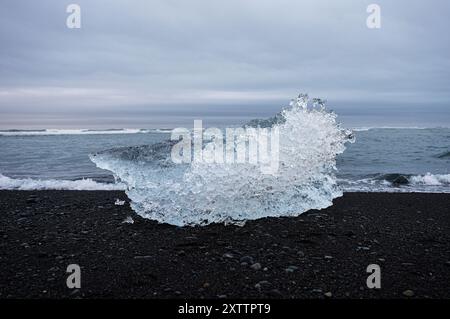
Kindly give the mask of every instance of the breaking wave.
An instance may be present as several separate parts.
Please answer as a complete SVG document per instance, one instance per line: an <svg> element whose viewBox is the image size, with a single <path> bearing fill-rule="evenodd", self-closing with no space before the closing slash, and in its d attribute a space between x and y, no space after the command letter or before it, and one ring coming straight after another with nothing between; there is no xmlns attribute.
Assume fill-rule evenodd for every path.
<svg viewBox="0 0 450 319"><path fill-rule="evenodd" d="M444 159L450 158L450 151L445 151L447 152L443 152L434 156L437 158Z"/></svg>
<svg viewBox="0 0 450 319"><path fill-rule="evenodd" d="M0 189L3 190L109 190L124 190L126 186L122 184L104 183L100 183L91 179L71 180L62 180L50 179L46 180L26 178L27 179L14 179L0 174Z"/></svg>
<svg viewBox="0 0 450 319"><path fill-rule="evenodd" d="M412 174L405 174L394 173L390 174L376 174L373 176L357 180L339 179L339 183L345 191L352 192L366 191L367 192L429 192L450 193L450 174L433 174L429 173L416 175Z"/></svg>
<svg viewBox="0 0 450 319"><path fill-rule="evenodd" d="M423 130L439 128L441 127L429 127L409 126L375 126L373 127L356 127L352 128L352 131L358 132L362 132L371 130L388 129L393 129L400 130L398 129L405 130Z"/></svg>
<svg viewBox="0 0 450 319"><path fill-rule="evenodd" d="M112 129L102 130L80 129L45 129L41 130L0 130L0 136L38 136L61 135L93 135L116 134L125 134L148 133L150 130L142 129Z"/></svg>
<svg viewBox="0 0 450 319"><path fill-rule="evenodd" d="M432 174L428 173L424 175L419 175L411 176L409 179L410 183L417 185L419 185L442 186L440 185L450 186L450 174Z"/></svg>
<svg viewBox="0 0 450 319"><path fill-rule="evenodd" d="M332 200L343 194L335 179L336 163L336 155L345 151L345 143L353 140L351 132L341 128L336 119L336 114L325 110L323 101L315 99L310 103L307 95L302 94L272 119L251 121L247 126L277 128L279 132L279 168L276 174L262 174L258 166L247 163L211 163L195 162L191 164L174 164L170 156L172 147L176 142L172 141L143 146L118 148L89 155L91 159L99 168L110 170L118 181L127 185L126 193L131 200L131 207L142 217L180 226L189 225L204 225L215 222L234 223L271 216L296 216L310 209L321 209L332 205ZM211 142L205 142L203 148L208 148Z"/></svg>

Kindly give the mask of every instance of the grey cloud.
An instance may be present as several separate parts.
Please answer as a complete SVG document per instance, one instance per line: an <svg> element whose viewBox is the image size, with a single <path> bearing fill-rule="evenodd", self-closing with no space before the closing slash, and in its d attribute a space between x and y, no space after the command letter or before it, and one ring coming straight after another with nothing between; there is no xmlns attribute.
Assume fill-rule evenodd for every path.
<svg viewBox="0 0 450 319"><path fill-rule="evenodd" d="M0 7L0 111L5 122L10 114L37 112L70 112L86 110L102 112L109 107L115 110L122 106L125 113L147 108L148 112L162 106L167 109L195 108L196 104L224 105L271 104L278 106L300 90L327 98L337 104L400 105L424 102L445 104L449 102L450 67L449 44L446 33L450 26L447 14L450 8L448 1L376 1L382 7L382 29L370 31L365 25L367 5L374 1L277 1L259 0L199 1L138 0L132 1L78 0L82 10L82 29L70 30L65 27L66 7L70 2L52 0L30 1L3 1Z"/></svg>

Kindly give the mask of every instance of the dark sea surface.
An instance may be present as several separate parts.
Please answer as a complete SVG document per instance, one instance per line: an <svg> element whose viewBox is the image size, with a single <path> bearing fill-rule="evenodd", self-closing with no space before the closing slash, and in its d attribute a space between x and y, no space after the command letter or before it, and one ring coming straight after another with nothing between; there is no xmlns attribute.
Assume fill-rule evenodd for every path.
<svg viewBox="0 0 450 319"><path fill-rule="evenodd" d="M347 150L337 158L337 179L345 191L403 191L450 192L450 128L361 128L353 130L356 138L355 144L347 144ZM128 130L112 131L53 130L49 131L0 131L0 189L34 189L58 187L58 183L88 179L93 179L89 185L72 183L68 187L94 189L105 183L112 183L114 180L110 172L97 168L87 155L95 152L125 146L149 145L169 139L171 134L163 130Z"/></svg>

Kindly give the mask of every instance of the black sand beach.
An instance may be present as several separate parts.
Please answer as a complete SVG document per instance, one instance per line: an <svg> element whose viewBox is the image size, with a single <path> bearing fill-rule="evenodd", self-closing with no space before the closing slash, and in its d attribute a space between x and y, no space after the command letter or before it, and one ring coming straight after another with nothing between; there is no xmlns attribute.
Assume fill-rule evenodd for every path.
<svg viewBox="0 0 450 319"><path fill-rule="evenodd" d="M348 193L336 200L333 206L325 210L308 212L296 218L269 218L247 222L244 227L215 225L205 227L183 228L160 224L139 217L130 209L128 202L123 206L114 206L116 198L126 200L124 192L90 191L0 191L0 298L450 298L450 194L428 194ZM366 287L366 267L370 264L379 264L382 272L381 289L372 291ZM81 289L71 290L66 287L66 267L73 263L81 265ZM122 223L129 215L133 218L134 224Z"/></svg>

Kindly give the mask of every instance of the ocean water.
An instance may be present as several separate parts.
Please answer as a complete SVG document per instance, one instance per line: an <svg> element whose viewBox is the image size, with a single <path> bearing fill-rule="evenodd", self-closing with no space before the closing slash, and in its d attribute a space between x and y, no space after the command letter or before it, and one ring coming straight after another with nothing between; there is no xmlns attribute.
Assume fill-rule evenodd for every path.
<svg viewBox="0 0 450 319"><path fill-rule="evenodd" d="M337 156L337 173L338 181L345 191L381 191L386 192L407 191L430 192L450 192L450 128L357 128L352 130L355 136L355 143L347 145L345 152ZM153 144L170 139L170 134L164 131L149 129L127 134L121 131L91 134L83 133L73 130L69 133L63 129L60 133L45 134L41 131L0 131L0 189L38 188L68 188L75 187L77 183L64 186L64 182L91 179L98 183L92 185L90 189L100 189L109 188L102 184L114 182L113 173L99 168L89 159L89 154L118 147L135 146ZM393 182L400 176L404 176L407 181L399 179L398 183Z"/></svg>
<svg viewBox="0 0 450 319"><path fill-rule="evenodd" d="M0 189L16 189L20 190L39 189L106 190L123 189L131 200L132 208L141 216L176 225L207 224L213 222L236 222L268 216L293 216L308 210L324 208L332 204L332 200L346 192L362 191L367 192L433 192L450 193L450 128L441 127L433 128L346 128L339 124L339 117L323 109L317 99L313 104L299 98L272 119L251 121L249 125L276 128L280 131L280 168L276 175L263 175L256 167L246 164L188 164L176 165L169 159L173 143L169 143L170 129L50 130L12 130L0 131ZM236 127L241 126L245 123L236 123Z"/></svg>
<svg viewBox="0 0 450 319"><path fill-rule="evenodd" d="M356 142L348 146L346 152L337 158L338 180L345 191L372 191L393 192L402 191L425 192L450 192L450 128L372 128L370 129L355 129Z"/></svg>

